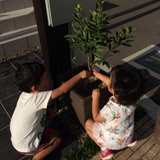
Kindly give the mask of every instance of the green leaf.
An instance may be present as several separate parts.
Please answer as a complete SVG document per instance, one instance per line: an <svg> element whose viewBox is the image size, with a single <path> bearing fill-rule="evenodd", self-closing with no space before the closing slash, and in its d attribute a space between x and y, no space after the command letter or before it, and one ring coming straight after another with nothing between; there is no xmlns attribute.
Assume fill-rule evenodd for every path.
<svg viewBox="0 0 160 160"><path fill-rule="evenodd" d="M75 8L76 7L78 9L82 6L80 4L76 4Z"/></svg>
<svg viewBox="0 0 160 160"><path fill-rule="evenodd" d="M74 26L76 29L81 31L82 29L80 27Z"/></svg>
<svg viewBox="0 0 160 160"><path fill-rule="evenodd" d="M100 26L96 29L100 31L105 29L106 31L106 26Z"/></svg>
<svg viewBox="0 0 160 160"><path fill-rule="evenodd" d="M94 11L93 10L92 15L95 17L97 13Z"/></svg>
<svg viewBox="0 0 160 160"><path fill-rule="evenodd" d="M104 61L103 60L102 65L106 65L109 69L110 67L110 66L108 62Z"/></svg>
<svg viewBox="0 0 160 160"><path fill-rule="evenodd" d="M129 35L129 29L126 27L125 26L126 31L126 35Z"/></svg>
<svg viewBox="0 0 160 160"><path fill-rule="evenodd" d="M125 42L127 41L124 40L120 41L120 44L127 43Z"/></svg>
<svg viewBox="0 0 160 160"><path fill-rule="evenodd" d="M91 24L95 26L97 24L95 23L90 21Z"/></svg>
<svg viewBox="0 0 160 160"><path fill-rule="evenodd" d="M104 51L103 49L99 48L97 48L96 51L96 53L100 53Z"/></svg>
<svg viewBox="0 0 160 160"><path fill-rule="evenodd" d="M122 45L131 47L131 44L129 43L123 43Z"/></svg>
<svg viewBox="0 0 160 160"><path fill-rule="evenodd" d="M74 55L73 60L76 60L76 56L75 57Z"/></svg>
<svg viewBox="0 0 160 160"><path fill-rule="evenodd" d="M119 39L119 34L116 30L116 38Z"/></svg>
<svg viewBox="0 0 160 160"><path fill-rule="evenodd" d="M133 36L129 36L125 39L134 38L134 36Z"/></svg>
<svg viewBox="0 0 160 160"><path fill-rule="evenodd" d="M82 7L82 5L85 3L81 3L83 4L80 4L80 7Z"/></svg>
<svg viewBox="0 0 160 160"><path fill-rule="evenodd" d="M104 41L100 42L97 42L97 45L103 46L107 46L106 42L102 42Z"/></svg>
<svg viewBox="0 0 160 160"><path fill-rule="evenodd" d="M98 36L98 39L105 39L107 37L105 35L102 35Z"/></svg>
<svg viewBox="0 0 160 160"><path fill-rule="evenodd" d="M82 32L84 40L85 38L86 40L86 35L84 30Z"/></svg>
<svg viewBox="0 0 160 160"><path fill-rule="evenodd" d="M86 31L87 27L86 25L83 30L84 31Z"/></svg>
<svg viewBox="0 0 160 160"><path fill-rule="evenodd" d="M96 64L98 63L100 65L101 64L101 60L96 60L91 63Z"/></svg>
<svg viewBox="0 0 160 160"><path fill-rule="evenodd" d="M76 32L76 30L73 23L71 23L72 30L73 30L75 34Z"/></svg>
<svg viewBox="0 0 160 160"><path fill-rule="evenodd" d="M98 58L100 58L100 55L96 53L93 53L94 56Z"/></svg>
<svg viewBox="0 0 160 160"><path fill-rule="evenodd" d="M89 13L93 16L93 12L89 9Z"/></svg>
<svg viewBox="0 0 160 160"><path fill-rule="evenodd" d="M114 55L108 54L109 55L105 56L107 58L112 56Z"/></svg>
<svg viewBox="0 0 160 160"><path fill-rule="evenodd" d="M131 32L134 32L137 28L134 28L134 30L133 28Z"/></svg>
<svg viewBox="0 0 160 160"><path fill-rule="evenodd" d="M88 30L87 35L87 39L90 40L91 36L90 32Z"/></svg>
<svg viewBox="0 0 160 160"><path fill-rule="evenodd" d="M82 12L80 16L80 17L82 20L84 16L84 12Z"/></svg>
<svg viewBox="0 0 160 160"><path fill-rule="evenodd" d="M79 16L75 14L75 13L71 14L75 17L73 18L80 19L77 17Z"/></svg>
<svg viewBox="0 0 160 160"><path fill-rule="evenodd" d="M84 51L84 46L80 47L80 49L83 53Z"/></svg>
<svg viewBox="0 0 160 160"><path fill-rule="evenodd" d="M110 18L112 17L109 17L105 19L109 20L112 19Z"/></svg>
<svg viewBox="0 0 160 160"><path fill-rule="evenodd" d="M68 39L65 40L72 42L72 39L68 38Z"/></svg>
<svg viewBox="0 0 160 160"><path fill-rule="evenodd" d="M86 54L90 53L91 49L90 47L86 47L85 54Z"/></svg>
<svg viewBox="0 0 160 160"><path fill-rule="evenodd" d="M109 24L109 23L110 22L103 22L104 26L105 24L107 28Z"/></svg>
<svg viewBox="0 0 160 160"><path fill-rule="evenodd" d="M69 34L63 37L67 38L74 38L76 36Z"/></svg>
<svg viewBox="0 0 160 160"><path fill-rule="evenodd" d="M126 42L132 42L134 40L126 40Z"/></svg>
<svg viewBox="0 0 160 160"><path fill-rule="evenodd" d="M96 47L97 49L103 47L101 45L97 45Z"/></svg>
<svg viewBox="0 0 160 160"><path fill-rule="evenodd" d="M90 44L93 46L97 44L95 41L91 41Z"/></svg>
<svg viewBox="0 0 160 160"><path fill-rule="evenodd" d="M120 27L122 28L124 35L126 33L126 29L122 26Z"/></svg>
<svg viewBox="0 0 160 160"><path fill-rule="evenodd" d="M77 45L73 45L69 47L72 49L77 49L81 47Z"/></svg>
<svg viewBox="0 0 160 160"><path fill-rule="evenodd" d="M76 63L75 64L76 57L75 55L73 58L71 56L71 60L75 65Z"/></svg>

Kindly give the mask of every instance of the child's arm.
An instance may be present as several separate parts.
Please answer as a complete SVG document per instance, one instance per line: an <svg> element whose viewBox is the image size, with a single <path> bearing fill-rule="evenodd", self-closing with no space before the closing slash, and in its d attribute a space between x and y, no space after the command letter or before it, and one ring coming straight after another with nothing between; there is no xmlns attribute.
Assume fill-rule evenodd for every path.
<svg viewBox="0 0 160 160"><path fill-rule="evenodd" d="M82 71L70 79L64 83L59 87L53 90L51 95L50 100L54 99L67 92L81 79L88 78L91 76L91 72L85 70L83 71Z"/></svg>
<svg viewBox="0 0 160 160"><path fill-rule="evenodd" d="M101 117L100 113L99 104L100 94L100 90L98 89L94 89L92 92L92 112L93 120L97 122L102 122L106 121L106 119L102 117Z"/></svg>
<svg viewBox="0 0 160 160"><path fill-rule="evenodd" d="M107 84L105 85L108 85L110 77L109 79L109 77L104 75L100 73L95 70L93 70L93 72L94 76L98 78L105 83Z"/></svg>

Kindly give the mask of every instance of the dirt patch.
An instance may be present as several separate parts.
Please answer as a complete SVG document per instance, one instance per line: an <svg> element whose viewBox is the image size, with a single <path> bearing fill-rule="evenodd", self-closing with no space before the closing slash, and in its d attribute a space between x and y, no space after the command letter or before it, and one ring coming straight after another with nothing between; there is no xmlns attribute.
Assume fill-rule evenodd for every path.
<svg viewBox="0 0 160 160"><path fill-rule="evenodd" d="M83 79L78 82L73 89L73 90L83 97L88 97L86 96L92 95L92 91L97 88L102 89L107 86L106 85L106 84L97 78L93 76L92 76L88 79Z"/></svg>

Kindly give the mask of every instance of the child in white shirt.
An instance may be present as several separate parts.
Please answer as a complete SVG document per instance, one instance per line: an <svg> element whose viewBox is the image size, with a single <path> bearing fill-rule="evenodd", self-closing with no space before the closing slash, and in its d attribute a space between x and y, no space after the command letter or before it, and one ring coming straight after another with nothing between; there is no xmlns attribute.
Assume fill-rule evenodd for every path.
<svg viewBox="0 0 160 160"><path fill-rule="evenodd" d="M49 80L46 73L45 69L43 65L39 63L26 63L19 66L17 70L15 75L16 83L22 92L18 100L17 105L14 112L10 123L11 139L13 145L16 150L21 153L27 155L34 155L33 160L42 159L50 153L60 144L61 140L59 136L59 132L54 130L50 128L45 127L46 122L53 117L53 112L48 112L47 107L48 102L56 98L70 90L81 78L87 78L90 76L90 72L84 70L76 75L56 89L48 91L49 84Z"/></svg>
<svg viewBox="0 0 160 160"><path fill-rule="evenodd" d="M149 72L145 69L139 70L135 69L122 65L118 65L112 69L111 76L109 77L97 72L94 69L93 74L105 83L108 87L109 92L113 94L110 98L107 104L100 110L99 107L100 90L98 89L93 90L92 95L92 110L93 120L89 118L86 122L85 127L88 134L101 149L101 158L104 160L112 158L114 154L113 154L112 150L118 150L124 148L128 146L133 146L138 142L133 135L134 133L134 113L136 108L136 104L144 92L145 87L145 83L149 76ZM144 78L143 73L147 73Z"/></svg>

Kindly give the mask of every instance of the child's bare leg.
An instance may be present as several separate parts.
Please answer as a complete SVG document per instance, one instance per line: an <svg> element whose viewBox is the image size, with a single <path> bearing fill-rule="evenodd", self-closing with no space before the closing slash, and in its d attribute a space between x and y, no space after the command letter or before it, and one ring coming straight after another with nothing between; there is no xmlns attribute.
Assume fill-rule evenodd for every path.
<svg viewBox="0 0 160 160"><path fill-rule="evenodd" d="M50 146L38 153L34 156L32 160L42 160L43 159L52 152L58 147L60 143L55 146Z"/></svg>
<svg viewBox="0 0 160 160"><path fill-rule="evenodd" d="M92 119L88 119L85 124L85 128L87 132L87 133L94 142L101 148L104 146L100 146L97 142L95 138L92 133L92 129L94 122Z"/></svg>

